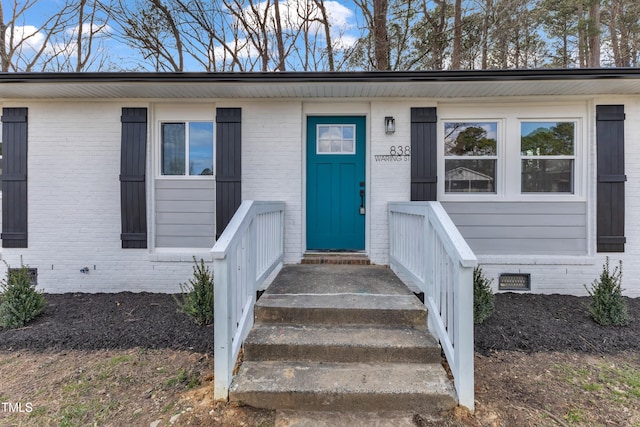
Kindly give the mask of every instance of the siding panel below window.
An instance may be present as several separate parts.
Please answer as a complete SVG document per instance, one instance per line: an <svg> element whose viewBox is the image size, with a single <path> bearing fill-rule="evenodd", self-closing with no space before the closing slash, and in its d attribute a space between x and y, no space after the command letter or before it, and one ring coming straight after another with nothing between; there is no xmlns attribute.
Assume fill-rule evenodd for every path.
<svg viewBox="0 0 640 427"><path fill-rule="evenodd" d="M215 183L212 179L204 180L172 180L162 179L155 182L156 189L155 194L155 209L156 215L155 246L161 248L211 248L215 242Z"/></svg>
<svg viewBox="0 0 640 427"><path fill-rule="evenodd" d="M479 255L587 255L587 219L585 202L442 202L443 206L473 251Z"/></svg>
<svg viewBox="0 0 640 427"><path fill-rule="evenodd" d="M1 235L3 248L28 248L27 172L27 142L28 138L27 113L27 108L3 108L2 121L3 155L2 196L2 231Z"/></svg>

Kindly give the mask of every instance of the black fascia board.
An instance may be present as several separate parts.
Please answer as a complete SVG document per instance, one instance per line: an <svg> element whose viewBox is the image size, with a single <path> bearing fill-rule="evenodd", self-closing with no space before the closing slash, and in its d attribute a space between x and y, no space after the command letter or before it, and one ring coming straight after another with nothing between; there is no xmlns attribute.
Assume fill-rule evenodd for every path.
<svg viewBox="0 0 640 427"><path fill-rule="evenodd" d="M415 71L358 71L336 72L174 72L96 72L64 73L56 72L0 73L0 84L23 83L173 83L310 83L389 82L473 82L528 81L618 79L640 79L640 68L576 68L574 69L525 69L479 70Z"/></svg>

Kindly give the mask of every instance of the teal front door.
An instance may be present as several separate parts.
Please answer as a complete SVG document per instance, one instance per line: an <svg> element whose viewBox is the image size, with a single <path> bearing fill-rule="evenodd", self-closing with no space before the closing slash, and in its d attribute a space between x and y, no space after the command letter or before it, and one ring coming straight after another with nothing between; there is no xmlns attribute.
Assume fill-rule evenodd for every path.
<svg viewBox="0 0 640 427"><path fill-rule="evenodd" d="M359 251L365 248L365 117L339 116L326 117L307 117L307 250Z"/></svg>

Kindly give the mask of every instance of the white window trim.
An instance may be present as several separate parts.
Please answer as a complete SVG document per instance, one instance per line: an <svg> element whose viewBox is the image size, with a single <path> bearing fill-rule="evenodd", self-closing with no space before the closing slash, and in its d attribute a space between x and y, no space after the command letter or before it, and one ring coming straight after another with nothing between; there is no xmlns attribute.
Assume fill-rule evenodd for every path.
<svg viewBox="0 0 640 427"><path fill-rule="evenodd" d="M215 166L216 160L215 143L215 129L216 125L214 121L210 120L194 120L169 119L165 120L159 120L157 123L157 143L158 147L157 164L157 178L162 179L201 179L208 180L215 179L216 173ZM191 175L187 173L183 175L164 175L162 172L162 124L185 124L185 171L188 172L189 159L190 153L189 141L190 123L213 123L213 136L212 140L213 148L213 173L210 175Z"/></svg>
<svg viewBox="0 0 640 427"><path fill-rule="evenodd" d="M163 103L159 103L152 106L153 124L151 138L154 156L153 160L154 176L156 180L215 180L216 174L216 119L216 105L212 103L173 103L169 104ZM162 175L162 169L161 140L162 136L161 127L162 123L171 123L186 122L212 122L214 127L213 136L213 175Z"/></svg>
<svg viewBox="0 0 640 427"><path fill-rule="evenodd" d="M438 141L438 145L442 145L443 155L442 182L444 183L443 192L446 196L457 195L463 195L467 196L472 195L480 197L484 199L488 196L495 196L500 194L499 187L503 184L503 180L500 176L500 172L502 168L501 163L501 158L500 154L503 149L502 147L504 138L502 131L504 123L502 119L489 119L467 120L454 119L450 120L442 120L442 139ZM496 154L491 156L484 155L482 156L447 156L444 149L445 124L454 122L477 123L496 123ZM496 164L494 188L494 192L446 192L446 160L495 160Z"/></svg>
<svg viewBox="0 0 640 427"><path fill-rule="evenodd" d="M329 155L355 155L357 150L356 135L356 126L351 124L342 124L338 123L332 124L325 123L316 124L316 155L322 156ZM347 127L352 128L353 136L352 143L353 141L353 149L351 152L347 151L334 152L330 151L320 151L319 144L321 140L319 136L321 127L331 127L333 126L342 128ZM341 140L341 146L345 140L343 137Z"/></svg>
<svg viewBox="0 0 640 427"><path fill-rule="evenodd" d="M519 119L518 124L519 128L522 123L543 122L557 122L555 123L567 122L574 123L574 138L573 155L551 155L547 156L543 155L522 155L521 151L521 147L519 147L520 153L520 183L522 178L522 160L530 159L553 160L573 160L573 193L563 192L559 193L553 192L522 192L521 188L521 195L532 196L547 196L556 195L571 196L578 193L578 149L580 145L580 137L581 119L573 117L575 118L552 118Z"/></svg>
<svg viewBox="0 0 640 427"><path fill-rule="evenodd" d="M588 148L590 143L587 139L589 135L586 129L588 121L587 103L578 103L545 105L541 104L524 105L520 104L516 105L507 104L460 106L448 105L442 107L443 113L438 120L438 199L445 202L450 201L496 202L501 201L546 201L551 202L574 201L585 201L588 182L586 171ZM520 125L522 121L551 122L576 122L574 152L574 193L521 193L521 163ZM496 193L445 193L445 182L444 123L453 121L462 122L498 122L497 160L496 171Z"/></svg>

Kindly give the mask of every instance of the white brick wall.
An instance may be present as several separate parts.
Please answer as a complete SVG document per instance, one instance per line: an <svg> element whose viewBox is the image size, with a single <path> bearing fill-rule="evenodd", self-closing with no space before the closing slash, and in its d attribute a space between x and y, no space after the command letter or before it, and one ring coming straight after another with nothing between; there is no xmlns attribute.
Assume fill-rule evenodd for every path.
<svg viewBox="0 0 640 427"><path fill-rule="evenodd" d="M303 144L302 129L302 107L300 102L252 102L248 103L233 104L242 109L242 200L276 200L285 202L285 263L297 263L302 257L302 148Z"/></svg>
<svg viewBox="0 0 640 427"><path fill-rule="evenodd" d="M129 291L174 292L179 290L179 283L187 280L193 271L190 254L175 258L184 262L160 262L145 249L121 249L120 234L120 118L123 103L57 102L26 102L19 105L29 107L28 211L29 219L29 249L3 249L2 257L12 266L19 266L21 257L25 264L38 269L38 286L48 292L106 292ZM89 274L80 273L83 267L89 267Z"/></svg>
<svg viewBox="0 0 640 427"><path fill-rule="evenodd" d="M406 102L373 102L371 108L370 131L370 157L368 165L370 172L369 186L370 202L370 257L372 262L378 264L388 264L388 246L389 242L388 229L388 201L410 201L410 157L398 162L376 161L375 155L388 155L392 146L406 147L411 145L410 137L411 125L410 110L412 106L424 106L411 103ZM384 120L385 116L394 116L396 124L396 132L388 135L384 132Z"/></svg>
<svg viewBox="0 0 640 427"><path fill-rule="evenodd" d="M39 286L49 292L105 292L128 291L175 292L192 273L192 253L121 249L119 179L121 110L122 106L147 106L143 103L125 105L121 102L30 102L15 105L29 107L29 249L2 250L2 258L14 266L19 265L21 255L26 264L39 269ZM427 101L399 100L336 104L304 103L297 101L233 101L220 106L241 107L243 112L243 199L285 200L287 208L286 219L285 262L298 263L304 250L304 123L306 114L363 114L367 116L367 175L368 189L367 249L372 261L379 264L388 264L387 201L410 200L410 162L375 162L375 155L388 154L390 146L410 146L410 108L435 105ZM589 116L588 155L589 184L588 189L591 253L586 256L551 259L540 257L517 257L506 262L502 257L481 257L480 262L496 287L499 273L532 273L533 292L585 294L584 284L589 285L600 273L606 254L595 254L595 118ZM612 266L621 258L624 263L624 287L628 296L640 296L640 170L636 165L640 165L640 100L627 97L597 99L589 103L591 116L596 104L624 103L626 107L626 161L627 185L626 226L627 244L625 254L611 254ZM397 131L392 135L385 135L382 128L384 116L395 116ZM210 260L209 252L200 250L196 256ZM79 273L84 266L89 268L89 274ZM148 154L153 152L150 139Z"/></svg>

